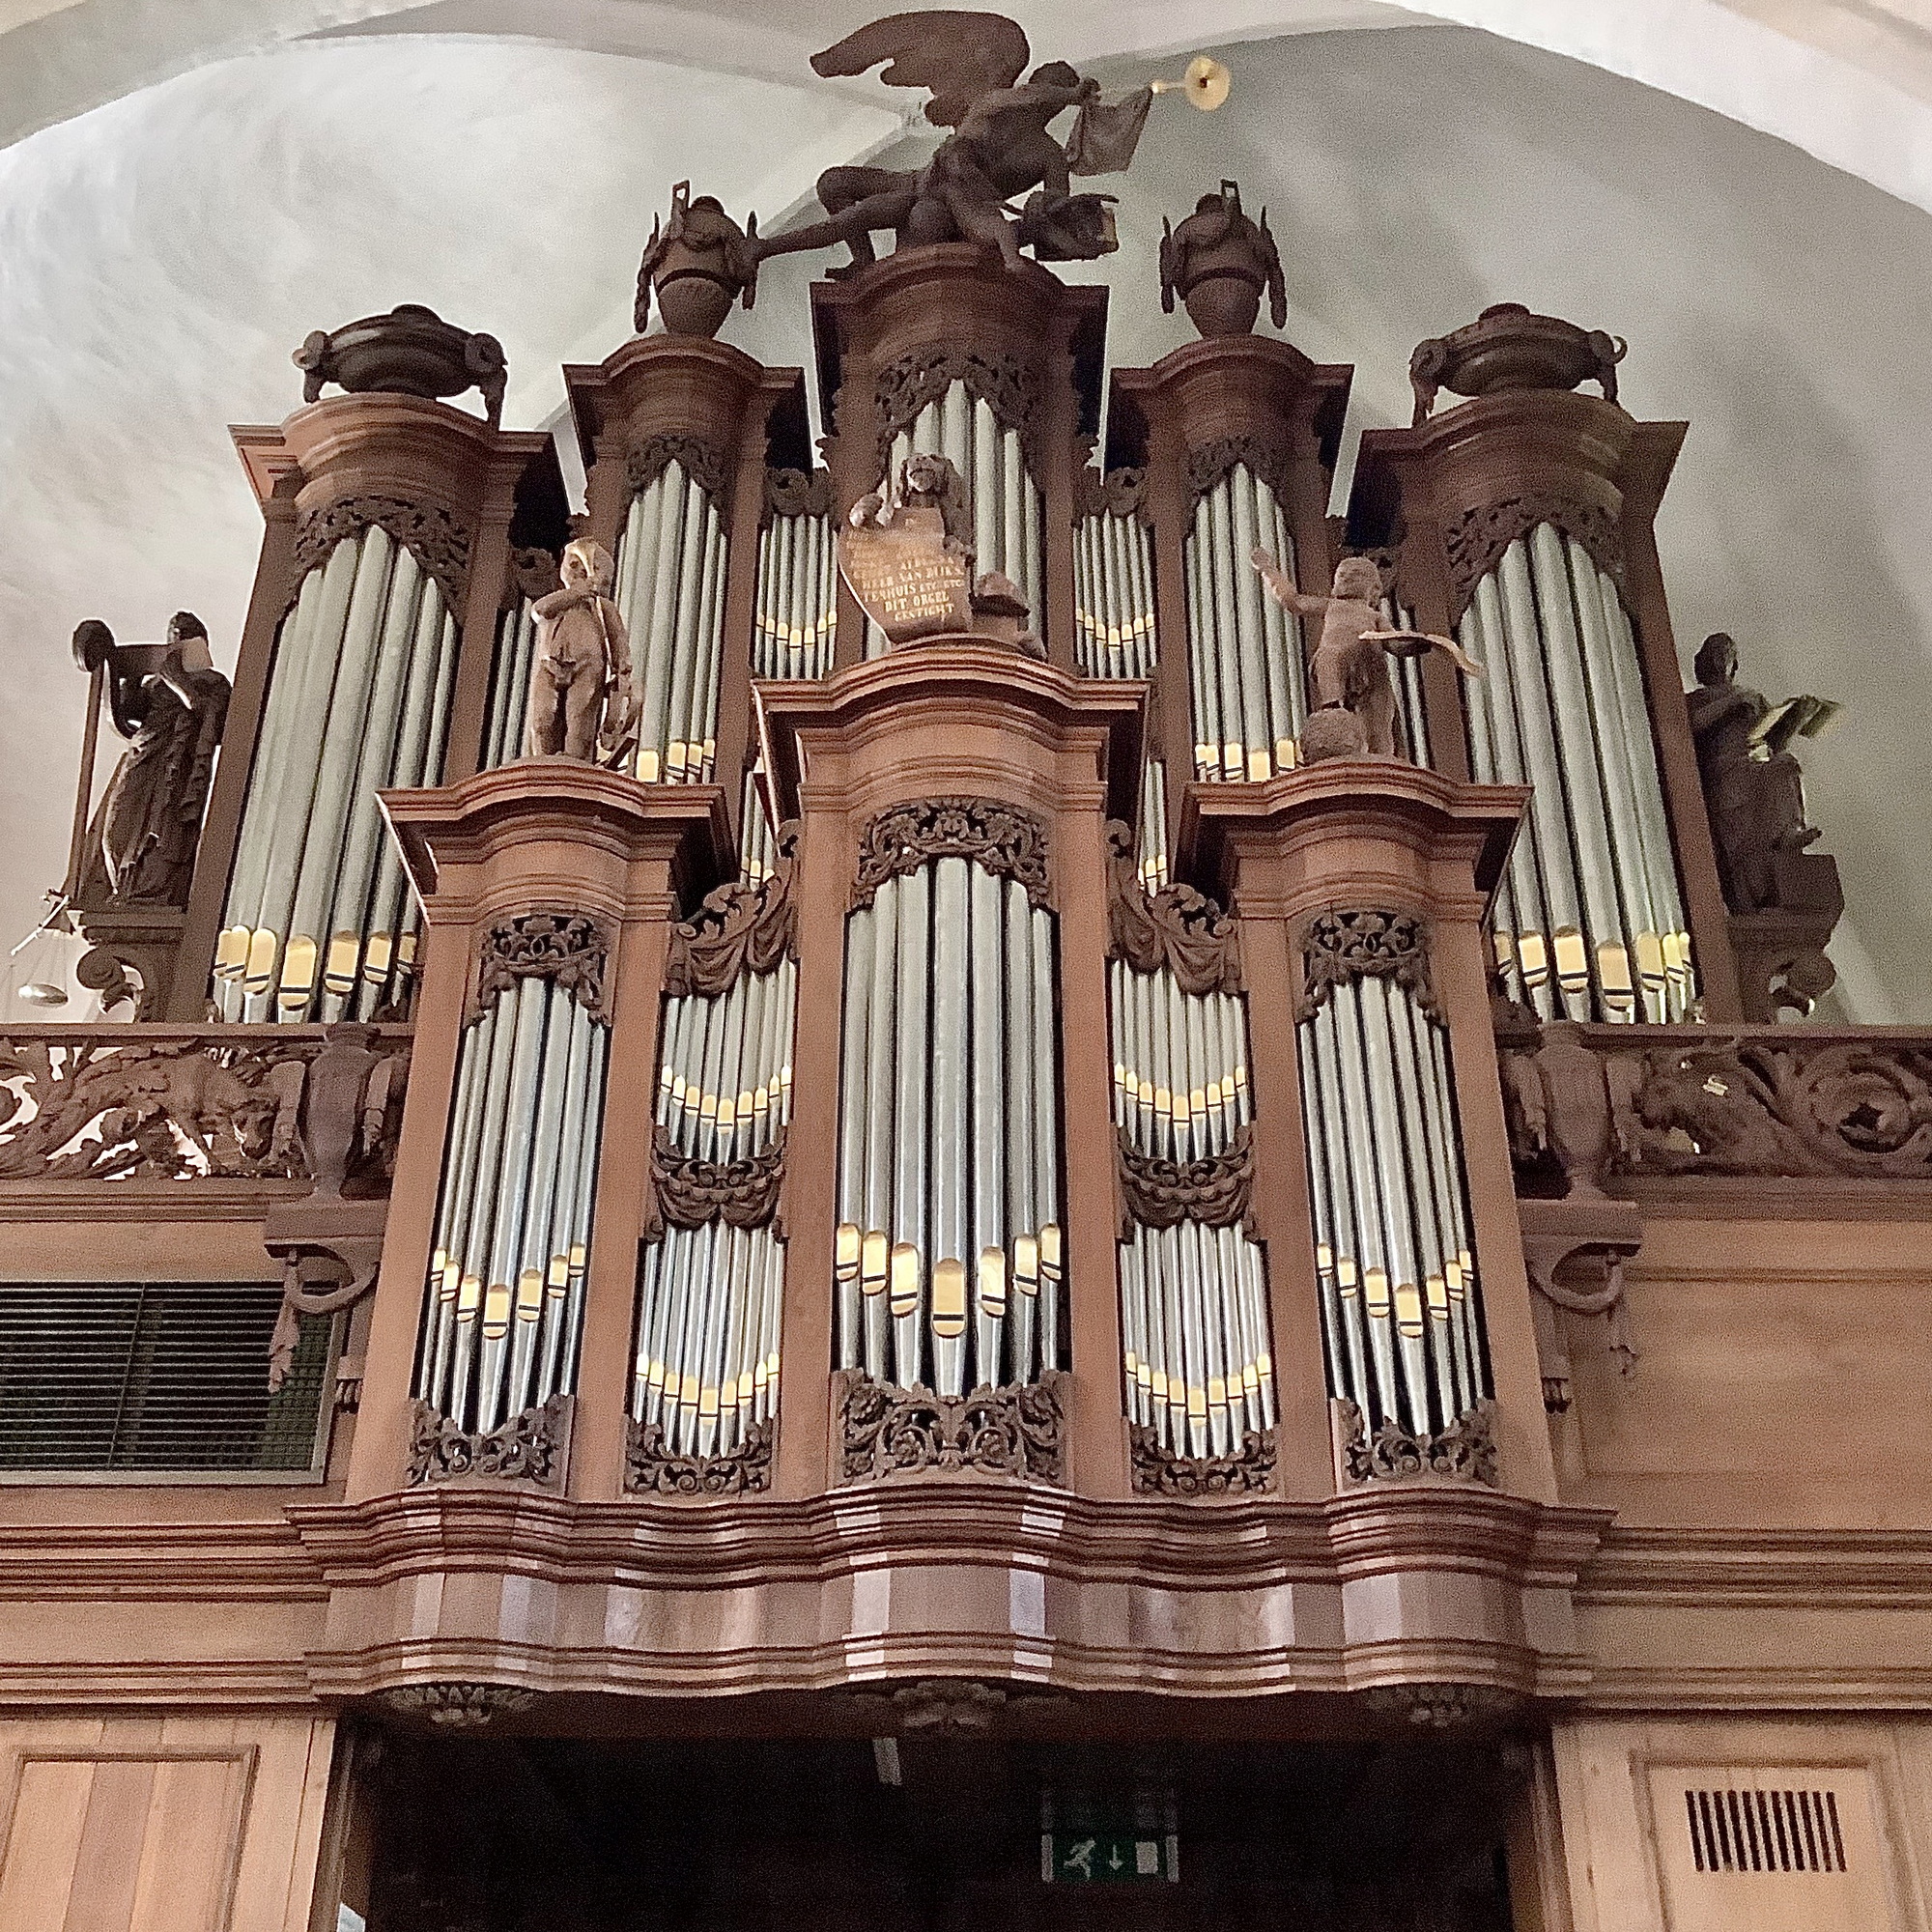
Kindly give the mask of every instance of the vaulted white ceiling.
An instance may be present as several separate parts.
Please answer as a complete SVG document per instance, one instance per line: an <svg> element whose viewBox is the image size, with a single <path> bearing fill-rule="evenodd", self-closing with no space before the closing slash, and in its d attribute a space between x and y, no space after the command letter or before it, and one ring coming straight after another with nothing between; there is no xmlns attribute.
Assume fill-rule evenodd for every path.
<svg viewBox="0 0 1932 1932"><path fill-rule="evenodd" d="M1921 348L1932 269L1930 204L1910 19L1869 0L1864 46L1825 45L1808 10L1759 1L1435 7L1517 31L1517 43L1344 0L1067 5L1019 9L1041 54L1099 55L1264 34L1232 51L1236 97L1211 120L1164 102L1122 197L1122 252L1109 261L1117 361L1148 360L1190 333L1156 305L1150 238L1224 173L1269 209L1289 265L1292 338L1321 358L1356 361L1362 420L1406 420L1407 349L1508 298L1627 335L1624 400L1639 414L1690 418L1692 432L1660 528L1682 647L1723 624L1767 690L1812 689L1848 700L1848 719L1805 752L1815 815L1845 870L1851 908L1837 954L1857 1016L1932 1021L1924 958L1932 934L1932 804L1920 780L1918 719L1932 706L1932 550L1919 476L1932 377ZM299 397L288 352L307 330L414 298L503 338L513 364L507 421L542 422L560 402L559 362L599 357L624 337L638 249L669 183L685 176L771 225L822 168L892 138L900 102L811 80L804 55L870 10L715 0L681 12L630 0L440 0L427 9L287 0L83 0L18 26L43 0L0 0L0 131L53 122L0 153L0 639L14 702L0 718L0 929L21 930L63 866L81 687L64 643L79 616L103 615L124 638L155 637L178 605L199 610L231 663L260 532L224 424L280 417ZM773 361L804 357L803 263L773 265L754 314L726 324L726 336ZM1750 95L1747 73L1709 63L1743 46L1807 78L1807 99L1719 99L1732 119L1607 71L1612 65L1688 93ZM1885 183L1893 194L1747 127L1785 118L1792 137ZM208 48L268 46L203 65L178 28L191 14ZM28 86L10 54L55 31ZM1522 44L1567 39L1597 67ZM1627 31L1612 45L1583 45L1613 13Z"/></svg>

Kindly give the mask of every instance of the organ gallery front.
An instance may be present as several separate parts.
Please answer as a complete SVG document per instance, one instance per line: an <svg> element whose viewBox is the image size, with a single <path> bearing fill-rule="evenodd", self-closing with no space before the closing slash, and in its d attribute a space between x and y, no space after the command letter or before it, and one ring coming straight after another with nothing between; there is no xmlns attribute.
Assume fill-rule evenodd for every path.
<svg viewBox="0 0 1932 1932"><path fill-rule="evenodd" d="M0 1037L0 1927L474 1932L836 1923L1340 1927L1445 1932L1920 1926L1931 1601L1922 1429L1932 1049L1920 1035L1801 1023L1828 987L1837 875L1806 824L1793 742L1833 708L1740 689L1736 646L1712 639L1688 705L1654 526L1687 425L1635 420L1617 400L1621 339L1503 300L1414 352L1415 421L1344 444L1352 376L1283 337L1281 244L1230 183L1177 185L1156 285L1117 295L1063 270L1118 247L1111 196L1149 118L1226 97L1217 63L1114 99L994 14L881 19L813 61L926 88L940 145L916 170L833 169L816 217L773 232L680 183L642 264L636 337L562 377L579 501L550 434L502 427L503 347L412 305L307 338L302 406L236 439L266 529L230 695L185 612L163 650L83 626L75 655L132 743L64 895L104 1017L13 1022ZM810 370L769 368L719 336L771 256L822 248ZM1139 369L1109 360L1109 299L1179 304L1198 336ZM148 822L199 826L191 863L149 864Z"/></svg>

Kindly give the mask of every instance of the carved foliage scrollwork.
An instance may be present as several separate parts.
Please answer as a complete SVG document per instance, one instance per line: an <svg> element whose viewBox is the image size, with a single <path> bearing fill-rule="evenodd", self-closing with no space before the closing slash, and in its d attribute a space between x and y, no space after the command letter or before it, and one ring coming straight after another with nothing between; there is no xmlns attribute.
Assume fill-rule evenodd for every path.
<svg viewBox="0 0 1932 1932"><path fill-rule="evenodd" d="M606 982L609 958L614 936L610 923L598 916L574 912L536 910L494 924L480 938L474 994L468 1017L474 1021L493 1006L498 994L526 978L546 978L577 999L591 1019L609 1024Z"/></svg>
<svg viewBox="0 0 1932 1932"><path fill-rule="evenodd" d="M1319 1009L1336 988L1372 977L1386 979L1406 989L1421 1012L1439 1020L1430 969L1430 933L1426 923L1412 915L1384 909L1346 908L1317 914L1299 936L1304 962L1303 993L1297 1019L1306 1019Z"/></svg>
<svg viewBox="0 0 1932 1932"><path fill-rule="evenodd" d="M1473 598L1477 584L1497 566L1511 544L1546 523L1578 542L1622 592L1627 580L1621 531L1616 517L1607 509L1549 492L1524 492L1488 504L1464 509L1449 520L1442 531L1449 571L1452 621L1460 620Z"/></svg>
<svg viewBox="0 0 1932 1932"><path fill-rule="evenodd" d="M1255 1169L1251 1126L1243 1123L1227 1149L1184 1163L1135 1151L1125 1128L1118 1129L1118 1155L1124 1208L1122 1238L1129 1238L1133 1222L1155 1228L1170 1228L1188 1219L1208 1227L1249 1226Z"/></svg>
<svg viewBox="0 0 1932 1932"><path fill-rule="evenodd" d="M834 1378L841 1424L841 1472L846 1483L923 1473L982 1474L1058 1484L1064 1477L1064 1374L1047 1370L1036 1383L1000 1387L981 1386L962 1397L947 1398L920 1385L905 1390L877 1382L861 1371L845 1370Z"/></svg>
<svg viewBox="0 0 1932 1932"><path fill-rule="evenodd" d="M877 372L874 390L877 435L876 474L884 477L894 438L910 427L926 407L942 400L953 383L963 383L971 396L984 403L999 423L1018 436L1026 469L1037 483L1042 483L1038 445L1042 412L1041 384L1037 370L1018 354L933 343L909 351Z"/></svg>
<svg viewBox="0 0 1932 1932"><path fill-rule="evenodd" d="M722 512L728 499L732 469L724 452L708 440L685 433L660 432L642 439L628 454L626 466L627 484L633 497L642 495L673 461L718 504Z"/></svg>
<svg viewBox="0 0 1932 1932"><path fill-rule="evenodd" d="M542 1405L521 1412L491 1432L469 1432L420 1400L413 1403L407 1481L413 1486L469 1478L525 1481L552 1489L560 1485L572 1398L558 1393Z"/></svg>
<svg viewBox="0 0 1932 1932"><path fill-rule="evenodd" d="M1343 1397L1334 1401L1346 1477L1352 1484L1414 1481L1427 1477L1472 1481L1494 1487L1498 1482L1492 1402L1479 1402L1441 1431L1432 1434L1407 1431L1392 1418L1387 1418L1371 1434L1360 1406Z"/></svg>
<svg viewBox="0 0 1932 1932"><path fill-rule="evenodd" d="M634 1493L684 1496L725 1496L762 1491L770 1486L773 1453L773 1429L769 1420L749 1426L738 1448L725 1456L706 1457L680 1455L668 1448L661 1424L631 1421L627 1429L626 1489Z"/></svg>
<svg viewBox="0 0 1932 1932"><path fill-rule="evenodd" d="M1139 875L1133 830L1122 821L1113 819L1106 827L1109 849L1109 953L1141 974L1169 970L1183 992L1200 997L1212 993L1239 994L1243 985L1238 926L1215 902L1186 885L1174 884L1150 893Z"/></svg>
<svg viewBox="0 0 1932 1932"><path fill-rule="evenodd" d="M717 1219L743 1230L767 1225L774 1219L783 1180L785 1136L782 1129L771 1147L758 1153L727 1163L706 1161L680 1152L665 1127L655 1128L652 1160L652 1177L658 1209L664 1221L683 1229L699 1228Z"/></svg>
<svg viewBox="0 0 1932 1932"><path fill-rule="evenodd" d="M400 1716L423 1718L438 1728L453 1730L484 1729L497 1717L519 1713L534 1703L535 1691L520 1687L464 1681L447 1681L393 1687L377 1693L377 1702Z"/></svg>
<svg viewBox="0 0 1932 1932"><path fill-rule="evenodd" d="M437 582L450 610L460 613L466 593L471 551L471 533L448 509L381 495L348 497L302 513L298 523L289 601L292 606L307 574L327 561L337 546L373 526L382 528L397 544L411 551L424 570Z"/></svg>
<svg viewBox="0 0 1932 1932"><path fill-rule="evenodd" d="M761 525L775 517L830 516L833 507L830 472L820 468L808 471L786 467L768 467L765 471Z"/></svg>
<svg viewBox="0 0 1932 1932"><path fill-rule="evenodd" d="M1024 809L988 798L946 796L912 802L880 812L868 823L861 840L853 907L871 905L878 887L889 877L916 872L932 859L965 857L996 875L1012 879L1025 890L1032 904L1044 907L1049 903L1046 831L1040 820Z"/></svg>
<svg viewBox="0 0 1932 1932"><path fill-rule="evenodd" d="M800 831L797 821L788 820L778 828L775 840L776 855L772 872L756 887L735 882L713 890L691 920L672 927L665 973L665 988L668 996L715 998L725 992L743 973L764 974L775 970L783 958L797 958L795 887Z"/></svg>
<svg viewBox="0 0 1932 1932"><path fill-rule="evenodd" d="M1161 1445L1154 1430L1145 1425L1130 1424L1133 1489L1140 1493L1184 1498L1266 1492L1272 1488L1276 1458L1275 1430L1244 1432L1239 1450L1224 1456L1194 1458L1176 1455Z"/></svg>
<svg viewBox="0 0 1932 1932"><path fill-rule="evenodd" d="M1188 450L1186 472L1190 515L1194 506L1239 466L1245 466L1251 474L1268 487L1278 501L1287 504L1293 456L1289 443L1276 438L1245 433L1219 438Z"/></svg>
<svg viewBox="0 0 1932 1932"><path fill-rule="evenodd" d="M324 1050L322 1031L266 1028L214 1028L187 1035L134 1039L128 1029L76 1029L70 1037L47 1030L0 1037L0 1180L298 1179L311 1177L298 1129L308 1067ZM359 1140L353 1155L355 1179L373 1193L393 1165L403 1082L393 1077L377 1118L358 1121ZM385 1032L375 1037L384 1053L397 1059L405 1037Z"/></svg>
<svg viewBox="0 0 1932 1932"><path fill-rule="evenodd" d="M1872 1179L1932 1179L1932 1040L1809 1037L1787 1028L1766 1028L1759 1033L1704 1039L1683 1037L1643 1052L1634 1072L1634 1132L1627 1126L1612 1162L1613 1171L1634 1174L1859 1178ZM1606 1061L1618 1057L1608 1042L1590 1039L1591 1048Z"/></svg>

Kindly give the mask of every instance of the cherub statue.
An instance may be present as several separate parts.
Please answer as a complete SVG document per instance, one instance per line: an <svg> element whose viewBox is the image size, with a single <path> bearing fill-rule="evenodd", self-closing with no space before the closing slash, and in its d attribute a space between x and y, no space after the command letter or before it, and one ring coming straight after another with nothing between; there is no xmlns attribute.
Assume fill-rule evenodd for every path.
<svg viewBox="0 0 1932 1932"><path fill-rule="evenodd" d="M537 600L531 607L537 628L526 718L525 756L560 755L595 762L601 747L605 762L616 762L635 736L638 716L628 635L621 611L608 593L615 573L611 555L595 540L579 539L565 546L561 567L562 587Z"/></svg>
<svg viewBox="0 0 1932 1932"><path fill-rule="evenodd" d="M1395 756L1396 700L1386 655L1413 655L1431 647L1443 651L1465 676L1481 676L1481 668L1449 638L1408 629L1383 627L1380 605L1382 586L1379 570L1372 558L1345 557L1336 568L1329 597L1303 594L1267 550L1257 547L1250 559L1277 602L1293 615L1322 618L1321 632L1307 662L1311 724L1322 710L1352 715L1360 743L1350 745L1347 736L1329 739L1321 755Z"/></svg>
<svg viewBox="0 0 1932 1932"><path fill-rule="evenodd" d="M922 10L877 19L811 59L820 76L853 76L885 63L882 78L890 85L930 89L926 120L952 130L921 170L836 167L821 176L816 188L827 219L751 242L759 259L846 242L855 267L873 261L872 231L892 228L902 244L967 239L996 247L1009 270L1022 267L1024 244L1044 259L1092 259L1118 246L1105 196L1070 193L1070 177L1119 172L1130 161L1154 91L1148 87L1111 106L1100 103L1098 83L1063 62L1046 63L1021 82L1032 49L1017 23L990 13ZM1069 107L1081 115L1065 146L1047 131L1050 122ZM1019 221L1009 217L1006 203L1037 188Z"/></svg>

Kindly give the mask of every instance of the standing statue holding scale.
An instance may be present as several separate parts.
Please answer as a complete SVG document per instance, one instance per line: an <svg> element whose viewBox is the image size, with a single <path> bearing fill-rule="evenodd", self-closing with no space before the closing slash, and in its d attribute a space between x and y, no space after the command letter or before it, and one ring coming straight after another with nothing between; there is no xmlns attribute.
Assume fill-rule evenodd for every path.
<svg viewBox="0 0 1932 1932"><path fill-rule="evenodd" d="M185 611L171 618L164 646L119 646L105 624L92 619L77 627L72 645L76 665L102 681L116 730L131 741L87 828L71 892L77 907L185 907L214 758L221 739L231 689L229 680L213 668L205 625Z"/></svg>
<svg viewBox="0 0 1932 1932"><path fill-rule="evenodd" d="M526 720L525 756L560 755L592 763L617 764L636 739L638 713L628 636L622 612L608 593L614 577L614 563L608 551L592 540L579 539L565 546L561 566L562 587L536 601L531 608L537 624Z"/></svg>
<svg viewBox="0 0 1932 1932"><path fill-rule="evenodd" d="M1335 570L1331 596L1303 594L1267 550L1257 547L1250 559L1277 602L1293 615L1321 618L1321 630L1307 664L1310 712L1302 736L1302 762L1339 756L1395 756L1396 698L1387 662L1388 655L1413 655L1431 647L1443 651L1465 676L1482 676L1481 668L1448 638L1409 629L1384 627L1380 606L1383 584L1375 561L1362 556L1344 557Z"/></svg>
<svg viewBox="0 0 1932 1932"><path fill-rule="evenodd" d="M1109 195L1071 192L1071 177L1119 173L1129 165L1154 94L1179 89L1201 109L1218 107L1228 95L1228 70L1203 56L1192 63L1181 81L1155 81L1116 103L1101 102L1098 84L1064 62L1046 63L1022 81L1032 48L1020 25L993 13L922 9L876 19L810 59L821 77L855 76L882 64L887 85L930 89L925 119L952 130L923 169L900 171L860 166L830 169L816 186L827 218L776 236L758 238L752 222L752 247L757 259L846 243L855 268L875 260L871 233L890 228L900 246L966 240L996 247L1009 270L1023 267L1025 247L1039 261L1094 259L1118 247ZM1079 115L1065 145L1048 132L1050 122L1070 107ZM1022 194L1028 197L1015 217L1007 204Z"/></svg>

